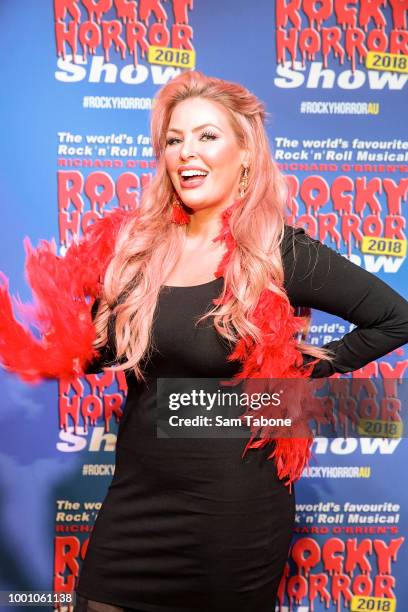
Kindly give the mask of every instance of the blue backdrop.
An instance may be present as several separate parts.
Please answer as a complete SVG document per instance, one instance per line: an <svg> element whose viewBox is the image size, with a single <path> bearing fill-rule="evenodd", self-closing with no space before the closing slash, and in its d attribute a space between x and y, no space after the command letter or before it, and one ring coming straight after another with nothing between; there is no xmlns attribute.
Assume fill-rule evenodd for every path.
<svg viewBox="0 0 408 612"><path fill-rule="evenodd" d="M0 5L2 31L0 45L3 85L0 200L2 208L1 270L10 278L11 291L25 301L32 299L24 278L23 236L28 235L35 245L40 238L55 239L62 250L91 215L119 206L136 207L141 189L152 177L154 168L149 139L149 110L154 92L183 68L150 63L145 52L149 44L195 50L197 68L207 74L241 82L265 102L268 112L268 132L274 154L290 184L292 221L405 294L405 209L407 193L408 146L406 114L408 35L406 29L406 7L403 2L306 2L259 0L255 3L232 0L187 0L93 3L85 0L45 2L24 0ZM0 590L73 590L92 525L113 474L115 436L119 407L126 390L121 379L89 376L70 390L52 382L31 386L0 370L1 408L0 494ZM400 610L408 603L408 585L403 579L407 558L404 468L408 457L405 440L317 439L310 471L298 482L296 534L280 593L281 609L306 610L347 609L353 594L396 598ZM407 363L406 349L402 348L351 376L404 379ZM349 323L315 311L309 340L319 346L351 330ZM138 43L129 25L134 20L146 29ZM96 41L93 54L83 49L84 36ZM116 44L109 32L114 21L120 32ZM367 69L370 53L375 66Z"/></svg>

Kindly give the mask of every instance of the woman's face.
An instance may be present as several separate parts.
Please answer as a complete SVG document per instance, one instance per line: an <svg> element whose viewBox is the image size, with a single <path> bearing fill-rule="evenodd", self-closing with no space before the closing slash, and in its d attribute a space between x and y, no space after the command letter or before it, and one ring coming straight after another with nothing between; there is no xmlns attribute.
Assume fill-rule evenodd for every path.
<svg viewBox="0 0 408 612"><path fill-rule="evenodd" d="M240 148L226 112L221 104L202 98L189 98L177 104L172 113L166 135L165 161L167 170L176 191L183 203L194 210L218 206L222 208L232 203L238 194L239 183L243 164L246 159L245 151Z"/></svg>

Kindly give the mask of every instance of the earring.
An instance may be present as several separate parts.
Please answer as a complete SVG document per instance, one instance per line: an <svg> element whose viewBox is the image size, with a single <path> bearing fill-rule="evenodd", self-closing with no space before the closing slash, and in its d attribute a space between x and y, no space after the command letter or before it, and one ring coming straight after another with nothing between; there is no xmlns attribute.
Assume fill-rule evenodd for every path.
<svg viewBox="0 0 408 612"><path fill-rule="evenodd" d="M242 171L239 186L239 194L240 198L244 197L248 184L248 179L249 169L247 165L246 164L243 168L243 173Z"/></svg>
<svg viewBox="0 0 408 612"><path fill-rule="evenodd" d="M172 204L171 222L180 225L187 225L190 221L190 217L186 211L182 207L177 197L174 197Z"/></svg>

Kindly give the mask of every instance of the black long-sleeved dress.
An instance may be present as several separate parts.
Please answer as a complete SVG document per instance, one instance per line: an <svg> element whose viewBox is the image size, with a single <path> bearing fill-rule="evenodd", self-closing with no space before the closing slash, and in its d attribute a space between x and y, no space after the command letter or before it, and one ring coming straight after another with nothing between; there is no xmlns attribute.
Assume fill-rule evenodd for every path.
<svg viewBox="0 0 408 612"><path fill-rule="evenodd" d="M77 585L78 610L85 610L89 600L147 612L180 612L207 611L272 612L280 578L288 553L294 518L295 498L277 477L274 462L266 458L272 448L252 449L241 459L245 440L167 439L155 437L156 399L154 382L156 378L219 378L232 376L238 371L239 363L225 361L231 349L216 332L209 319L195 328L194 321L209 309L221 290L223 278L191 287L162 287L153 326L154 355L144 368L148 384L138 383L133 373L127 374L128 394L118 432L115 474L97 519ZM309 306L338 316L358 326L340 339L325 345L336 354L333 362L320 361L314 368L312 377L329 376L335 372L350 372L408 342L408 302L383 282L304 233L287 226L282 247L286 289L292 306ZM97 372L112 355L108 347L88 371Z"/></svg>

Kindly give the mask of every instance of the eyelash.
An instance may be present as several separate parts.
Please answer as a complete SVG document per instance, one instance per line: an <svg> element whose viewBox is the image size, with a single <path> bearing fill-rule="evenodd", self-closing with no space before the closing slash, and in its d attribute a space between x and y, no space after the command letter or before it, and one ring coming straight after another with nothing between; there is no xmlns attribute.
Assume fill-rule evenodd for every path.
<svg viewBox="0 0 408 612"><path fill-rule="evenodd" d="M200 137L200 139L204 137L204 136L211 140L215 140L217 137L217 135L212 132L208 131L203 131ZM180 139L175 137L172 137L167 140L167 145L173 145L176 141L180 141Z"/></svg>

